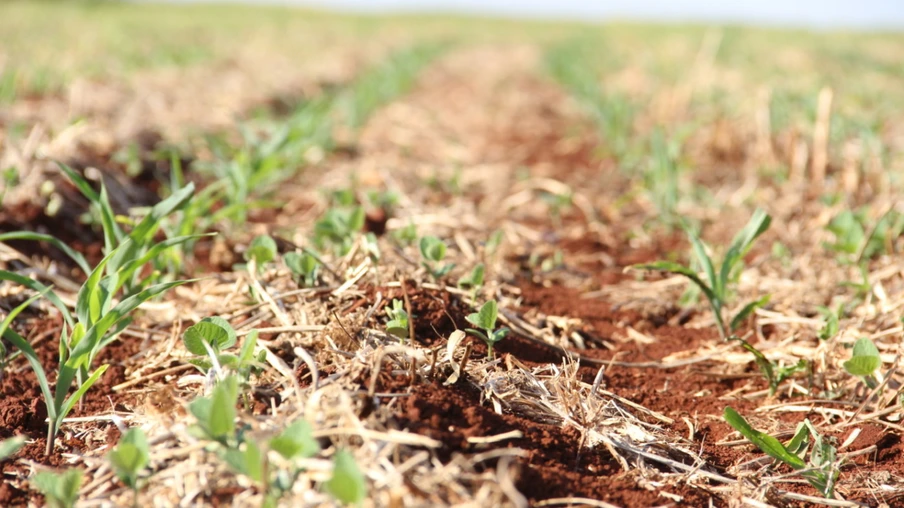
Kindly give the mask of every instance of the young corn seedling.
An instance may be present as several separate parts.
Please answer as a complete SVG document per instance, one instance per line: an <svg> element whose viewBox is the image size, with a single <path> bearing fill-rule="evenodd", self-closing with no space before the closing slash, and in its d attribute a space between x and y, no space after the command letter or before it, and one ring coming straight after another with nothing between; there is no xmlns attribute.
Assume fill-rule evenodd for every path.
<svg viewBox="0 0 904 508"><path fill-rule="evenodd" d="M770 393L774 394L781 381L795 372L804 368L806 364L800 362L790 367L782 367L771 362L758 350L746 341L733 334L755 310L767 304L769 300L768 295L748 303L742 307L728 319L726 315L726 307L732 295L732 287L740 276L744 257L758 237L767 230L771 222L771 217L764 211L758 208L745 226L734 238L717 269L707 252L706 247L694 231L685 225L686 232L691 242L696 261L703 269L706 278L701 278L696 271L687 266L671 261L660 261L648 264L633 265L632 268L662 271L686 277L699 288L709 302L718 331L724 340L736 340L748 351L752 353L757 363L770 385Z"/></svg>
<svg viewBox="0 0 904 508"><path fill-rule="evenodd" d="M317 285L320 263L316 257L307 252L300 253L292 251L283 255L283 261L292 273L297 283L305 287L313 287Z"/></svg>
<svg viewBox="0 0 904 508"><path fill-rule="evenodd" d="M131 295L127 294L117 297L133 273L140 270L153 254L172 244L162 242L150 248L148 253L138 259L126 257L134 253L132 238L126 238L121 245L113 249L90 273L77 295L74 315L51 289L34 280L9 271L0 270L0 279L17 283L39 293L33 299L18 307L7 316L6 324L0 328L3 337L15 346L26 358L36 375L48 412L47 454L51 454L56 435L63 420L109 366L103 365L93 369L94 360L103 348L112 343L131 322L131 314L143 303L163 294L170 289L191 281L177 281L151 285ZM55 385L51 386L39 356L26 339L8 327L13 318L35 299L43 295L62 314L64 322L59 340L59 368ZM120 267L117 271L103 275L108 265L115 261ZM79 387L73 393L69 393L74 383Z"/></svg>
<svg viewBox="0 0 904 508"><path fill-rule="evenodd" d="M408 339L410 334L409 321L409 317L407 313L404 309L403 302L398 299L393 299L391 308L387 308L387 315L389 319L386 324L386 328L387 332L397 337L403 342Z"/></svg>
<svg viewBox="0 0 904 508"><path fill-rule="evenodd" d="M496 330L497 310L497 302L494 300L488 300L480 309L477 313L473 313L467 316L465 320L481 330L469 328L465 330L481 338L487 345L487 357L490 359L494 358L494 348L495 344L507 336L510 331L507 327Z"/></svg>
<svg viewBox="0 0 904 508"><path fill-rule="evenodd" d="M334 457L332 477L324 485L324 489L337 500L345 505L357 504L363 501L367 496L367 485L366 478L356 463L352 454L345 450L339 450Z"/></svg>
<svg viewBox="0 0 904 508"><path fill-rule="evenodd" d="M449 273L454 268L455 264L443 264L446 255L447 247L443 241L434 236L425 236L420 239L419 246L420 252L423 260L422 264L428 271L435 280L439 280Z"/></svg>
<svg viewBox="0 0 904 508"><path fill-rule="evenodd" d="M797 431L787 446L774 437L755 429L738 413L730 407L725 407L722 418L749 441L767 455L799 472L804 478L826 498L834 498L834 487L840 473L839 464L836 458L836 448L824 440L808 420L799 425ZM800 456L805 455L811 436L813 440L809 463Z"/></svg>
<svg viewBox="0 0 904 508"><path fill-rule="evenodd" d="M46 471L38 473L30 480L31 485L45 496L45 501L47 507L54 508L73 508L78 499L83 475L82 470L71 468L59 473Z"/></svg>
<svg viewBox="0 0 904 508"><path fill-rule="evenodd" d="M149 463L149 448L146 436L140 428L131 428L123 435L116 447L107 454L108 461L117 477L124 485L133 490L133 506L138 507L138 497L140 476Z"/></svg>

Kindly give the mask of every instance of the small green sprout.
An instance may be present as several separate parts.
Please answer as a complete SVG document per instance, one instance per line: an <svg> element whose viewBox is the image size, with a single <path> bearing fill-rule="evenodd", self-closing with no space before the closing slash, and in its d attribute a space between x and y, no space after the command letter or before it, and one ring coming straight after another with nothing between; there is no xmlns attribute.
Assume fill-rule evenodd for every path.
<svg viewBox="0 0 904 508"><path fill-rule="evenodd" d="M315 224L313 241L319 250L331 245L337 255L341 256L347 254L353 245L355 236L363 228L365 221L365 213L363 207L358 206L350 209L331 208Z"/></svg>
<svg viewBox="0 0 904 508"><path fill-rule="evenodd" d="M734 331L758 308L768 303L768 297L761 298L742 307L730 320L726 320L723 312L730 296L730 286L739 277L744 255L750 250L755 239L768 229L772 219L765 211L758 209L732 242L717 272L712 260L706 252L706 247L694 231L687 227L685 229L692 244L695 256L707 275L705 280L699 277L696 271L678 263L670 261L660 261L647 264L633 265L632 268L663 271L686 277L699 287L708 300L722 339L729 339Z"/></svg>
<svg viewBox="0 0 904 508"><path fill-rule="evenodd" d="M276 258L278 254L278 248L274 239L267 235L261 235L254 238L247 249L244 254L244 259L249 262L253 261L259 272L264 265L270 262Z"/></svg>
<svg viewBox="0 0 904 508"><path fill-rule="evenodd" d="M381 253L376 235L372 232L368 232L363 237L363 249L373 263L377 264L381 258Z"/></svg>
<svg viewBox="0 0 904 508"><path fill-rule="evenodd" d="M498 250L501 245L504 238L504 232L501 230L495 230L489 237L485 245L485 252L487 256L493 256Z"/></svg>
<svg viewBox="0 0 904 508"><path fill-rule="evenodd" d="M472 290L471 299L475 299L477 293L484 284L485 270L485 265L481 263L473 268L471 272L466 275L461 277L458 281L458 287L462 289L468 289Z"/></svg>
<svg viewBox="0 0 904 508"><path fill-rule="evenodd" d="M725 407L722 418L737 431L766 454L800 472L803 477L826 498L834 498L834 488L839 472L835 447L824 441L807 419L800 425L791 441L785 446L776 438L753 428L740 414L730 407ZM809 464L798 455L805 453L808 446L808 439L813 436L813 448L810 455Z"/></svg>
<svg viewBox="0 0 904 508"><path fill-rule="evenodd" d="M869 222L866 208L855 211L845 210L834 217L826 227L835 237L834 242L826 243L825 247L837 253L842 261L856 263L873 258L883 253L892 251L891 247L894 241L904 233L904 215L890 209L871 226Z"/></svg>
<svg viewBox="0 0 904 508"><path fill-rule="evenodd" d="M414 223L409 222L407 225L399 229L391 231L391 234L401 245L413 245L418 240L417 229Z"/></svg>
<svg viewBox="0 0 904 508"><path fill-rule="evenodd" d="M269 447L278 453L284 458L288 460L299 458L307 458L316 455L320 450L320 446L317 440L313 435L313 429L310 423L304 420L299 420L286 427L280 434L269 441Z"/></svg>
<svg viewBox="0 0 904 508"><path fill-rule="evenodd" d="M510 331L507 327L496 330L497 310L497 302L494 300L488 300L480 309L477 313L473 313L467 316L466 320L473 325L482 330L468 328L467 331L483 339L487 346L487 357L491 359L494 357L494 348L495 344L505 338Z"/></svg>
<svg viewBox="0 0 904 508"><path fill-rule="evenodd" d="M387 315L389 319L386 324L387 332L397 337L403 342L409 338L410 331L409 328L409 317L403 306L403 302L398 299L393 299L391 307L386 310Z"/></svg>
<svg viewBox="0 0 904 508"><path fill-rule="evenodd" d="M265 361L267 351L261 350L256 357L253 353L257 343L258 334L256 330L252 330L246 337L238 355L221 352L232 347L237 343L237 334L227 320L214 316L203 319L183 332L183 343L188 351L200 357L187 360L193 365L206 374L213 368L218 374L221 369L228 368L237 373L241 380L243 385L247 385L251 375L258 375L261 371L260 365Z"/></svg>
<svg viewBox="0 0 904 508"><path fill-rule="evenodd" d="M873 375L877 369L881 366L881 358L878 349L870 339L865 337L857 340L854 345L851 359L844 362L843 366L846 371L852 375L862 377L865 383L872 388L876 386L876 382Z"/></svg>
<svg viewBox="0 0 904 508"><path fill-rule="evenodd" d="M244 438L234 446L218 450L219 456L235 471L248 477L260 485L264 496L263 507L276 507L280 498L290 491L303 468L293 462L299 459L309 458L317 454L321 448L313 435L313 430L310 424L303 420L298 420L287 427L280 434L261 444L253 440ZM291 464L284 468L277 468L269 461L267 453L269 449L276 452Z"/></svg>
<svg viewBox="0 0 904 508"><path fill-rule="evenodd" d="M724 312L731 294L731 288L740 276L744 255L749 251L757 237L766 231L771 223L771 217L763 210L757 209L746 225L734 238L717 270L712 260L706 251L706 247L698 235L685 224L684 228L691 242L696 261L702 267L706 277L701 279L696 270L672 261L659 261L654 263L635 265L630 268L646 269L662 271L686 277L699 288L709 302L720 336L725 340L736 340L748 351L753 354L754 358L770 385L770 393L774 394L779 384L784 378L805 367L805 362L789 367L780 367L771 363L760 351L743 339L736 337L734 333L756 309L765 306L769 300L768 295L747 303L728 320Z"/></svg>
<svg viewBox="0 0 904 508"><path fill-rule="evenodd" d="M284 262L300 284L306 287L314 287L317 283L317 278L319 273L320 263L315 256L307 252L300 253L292 251L286 253L283 257Z"/></svg>
<svg viewBox="0 0 904 508"><path fill-rule="evenodd" d="M446 255L447 247L443 241L434 236L425 236L420 239L419 246L420 252L423 259L423 265L434 279L440 279L446 275L454 268L455 264L443 264Z"/></svg>
<svg viewBox="0 0 904 508"><path fill-rule="evenodd" d="M42 493L45 497L46 506L53 508L69 508L74 507L78 499L83 475L82 471L78 469L72 468L59 473L46 471L38 473L31 479L31 483L35 489Z"/></svg>
<svg viewBox="0 0 904 508"><path fill-rule="evenodd" d="M210 396L197 398L189 404L189 412L196 418L197 422L191 429L196 436L222 444L228 448L232 445L236 434L236 427L235 423L239 384L237 378L233 376L229 376L216 384Z"/></svg>
<svg viewBox="0 0 904 508"><path fill-rule="evenodd" d="M819 307L819 311L825 318L825 322L822 328L817 333L817 337L821 340L825 341L837 336L840 330L840 320L844 313L844 305L839 305L837 309L833 310L827 307Z"/></svg>
<svg viewBox="0 0 904 508"><path fill-rule="evenodd" d="M134 498L133 506L138 506L139 476L149 463L149 448L146 436L140 428L131 428L123 435L116 447L107 454L107 458L115 474L125 486L133 490Z"/></svg>
<svg viewBox="0 0 904 508"><path fill-rule="evenodd" d="M340 450L335 453L333 464L333 473L331 479L324 483L324 489L338 501L346 505L359 503L367 497L367 485L366 478L356 463L352 454L345 450Z"/></svg>
<svg viewBox="0 0 904 508"><path fill-rule="evenodd" d="M27 438L23 436L17 436L0 441L0 462L4 461L16 453L24 445L27 440Z"/></svg>

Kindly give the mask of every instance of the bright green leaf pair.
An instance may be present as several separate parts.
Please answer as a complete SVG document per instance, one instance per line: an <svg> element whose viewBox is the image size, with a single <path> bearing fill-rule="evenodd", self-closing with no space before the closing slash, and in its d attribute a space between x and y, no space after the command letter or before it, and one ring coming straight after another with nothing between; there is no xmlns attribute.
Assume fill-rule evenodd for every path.
<svg viewBox="0 0 904 508"><path fill-rule="evenodd" d="M466 316L466 320L473 325L482 330L468 328L467 331L483 339L487 346L487 358L494 358L494 348L495 344L507 336L510 331L507 327L496 330L496 324L498 312L496 300L489 300L480 308L478 312Z"/></svg>

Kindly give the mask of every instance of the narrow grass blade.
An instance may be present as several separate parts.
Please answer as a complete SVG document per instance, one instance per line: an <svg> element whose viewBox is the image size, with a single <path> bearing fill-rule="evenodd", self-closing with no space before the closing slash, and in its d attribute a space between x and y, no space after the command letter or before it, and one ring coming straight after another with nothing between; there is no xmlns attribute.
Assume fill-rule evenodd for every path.
<svg viewBox="0 0 904 508"><path fill-rule="evenodd" d="M723 417L726 422L762 451L771 457L784 463L796 470L806 469L807 465L802 459L790 452L774 437L759 431L750 426L746 419L730 407L726 407L723 412Z"/></svg>
<svg viewBox="0 0 904 508"><path fill-rule="evenodd" d="M54 236L50 235L25 231L18 231L8 233L0 234L0 242L12 240L28 240L48 243L61 251L71 258L86 275L90 273L91 269L88 263L82 254L74 250L66 244Z"/></svg>
<svg viewBox="0 0 904 508"><path fill-rule="evenodd" d="M72 327L74 322L73 318L69 309L55 293L47 286L30 278L11 272L4 270L0 270L0 280L5 280L19 284L39 293L54 305L61 313L65 322L68 326Z"/></svg>

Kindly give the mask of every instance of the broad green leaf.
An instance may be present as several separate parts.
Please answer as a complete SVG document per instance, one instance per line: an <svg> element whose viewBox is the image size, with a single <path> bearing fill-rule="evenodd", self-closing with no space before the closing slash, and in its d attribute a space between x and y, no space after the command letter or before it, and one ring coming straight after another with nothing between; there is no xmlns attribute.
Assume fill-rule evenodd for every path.
<svg viewBox="0 0 904 508"><path fill-rule="evenodd" d="M5 242L11 240L28 240L48 243L60 250L72 259L87 276L91 271L90 266L82 254L76 251L54 236L26 231L17 231L8 233L0 234L0 242Z"/></svg>
<svg viewBox="0 0 904 508"><path fill-rule="evenodd" d="M259 268L260 267L276 258L278 248L274 239L267 235L261 235L254 238L250 244L244 255L245 261L255 260Z"/></svg>
<svg viewBox="0 0 904 508"><path fill-rule="evenodd" d="M222 318L218 317L208 317L188 328L183 335L183 342L186 348L192 353L199 356L207 356L207 350L202 343L207 343L217 352L227 349L235 344L237 340L236 334L229 322Z"/></svg>
<svg viewBox="0 0 904 508"><path fill-rule="evenodd" d="M807 466L803 460L790 452L774 437L759 431L750 426L748 422L738 413L730 407L726 407L723 412L723 417L725 421L752 443L769 456L786 464L796 470L805 469Z"/></svg>
<svg viewBox="0 0 904 508"><path fill-rule="evenodd" d="M117 445L107 456L117 476L124 484L133 489L137 487L136 482L138 473L149 464L149 448L146 436L140 428L131 428L124 434Z"/></svg>
<svg viewBox="0 0 904 508"><path fill-rule="evenodd" d="M209 420L207 424L210 431L211 435L217 438L228 436L234 432L236 414L235 405L237 400L238 392L237 381L235 377L229 377L218 383L214 389L211 398L211 402Z"/></svg>
<svg viewBox="0 0 904 508"><path fill-rule="evenodd" d="M445 257L447 248L444 242L435 236L426 236L421 238L419 243L419 247L422 257L426 260L436 262L442 261Z"/></svg>
<svg viewBox="0 0 904 508"><path fill-rule="evenodd" d="M230 448L225 451L223 455L226 462L236 471L247 476L257 483L264 483L264 470L263 463L264 457L259 446L253 440L249 440L244 443L243 449Z"/></svg>
<svg viewBox="0 0 904 508"><path fill-rule="evenodd" d="M345 450L339 450L334 457L334 465L332 478L323 485L326 491L343 504L352 504L360 502L366 498L367 492L367 487L366 478L357 465L351 453Z"/></svg>
<svg viewBox="0 0 904 508"><path fill-rule="evenodd" d="M23 436L17 436L0 441L0 463L13 455L24 445L27 440L27 438Z"/></svg>
<svg viewBox="0 0 904 508"><path fill-rule="evenodd" d="M485 330L491 331L495 329L497 317L497 302L494 300L489 300L482 306L476 315L475 319L473 321L474 314L468 315L467 320L471 323Z"/></svg>
<svg viewBox="0 0 904 508"><path fill-rule="evenodd" d="M480 263L467 275L459 279L458 285L463 288L474 288L482 286L484 281L484 277L485 267L483 263Z"/></svg>
<svg viewBox="0 0 904 508"><path fill-rule="evenodd" d="M78 499L78 492L80 488L82 479L82 474L81 470L72 468L60 473L48 472L41 472L36 474L29 480L33 487L45 495L47 505L53 508L68 508L73 507Z"/></svg>
<svg viewBox="0 0 904 508"><path fill-rule="evenodd" d="M277 436L270 440L270 448L278 453L287 459L302 458L312 457L318 453L320 449L319 443L313 436L313 428L306 420L297 420L286 428Z"/></svg>
<svg viewBox="0 0 904 508"><path fill-rule="evenodd" d="M881 365L881 360L878 350L871 340L867 338L859 338L854 346L852 358L843 364L846 371L853 375L860 376L868 376L874 373L877 368Z"/></svg>

